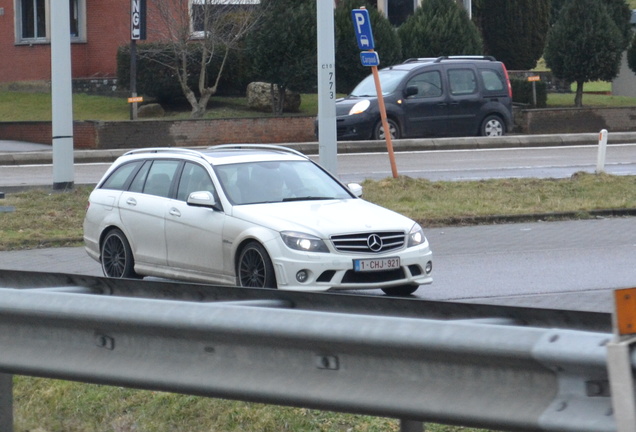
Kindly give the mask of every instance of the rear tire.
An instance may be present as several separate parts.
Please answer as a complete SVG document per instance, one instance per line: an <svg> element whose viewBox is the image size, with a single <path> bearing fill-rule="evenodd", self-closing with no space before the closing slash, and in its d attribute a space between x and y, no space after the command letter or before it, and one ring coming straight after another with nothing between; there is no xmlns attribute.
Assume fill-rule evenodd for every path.
<svg viewBox="0 0 636 432"><path fill-rule="evenodd" d="M490 115L485 118L480 128L480 135L489 137L496 136L502 136L506 133L505 125L500 117L496 115Z"/></svg>
<svg viewBox="0 0 636 432"><path fill-rule="evenodd" d="M380 119L376 124L373 131L373 140L386 140L384 128ZM387 118L387 120L391 134L391 139L399 139L401 134L398 123L392 119Z"/></svg>
<svg viewBox="0 0 636 432"><path fill-rule="evenodd" d="M257 242L253 241L245 246L241 252L237 264L237 281L239 286L253 288L277 288L276 279L272 262L267 252L263 246Z"/></svg>
<svg viewBox="0 0 636 432"><path fill-rule="evenodd" d="M113 229L107 233L102 243L100 258L104 275L111 278L141 278L134 270L134 259L130 245L122 231L118 229Z"/></svg>
<svg viewBox="0 0 636 432"><path fill-rule="evenodd" d="M393 296L400 296L398 297L408 296L414 293L419 287L419 285L403 285L401 286L392 287L386 288L382 288L382 290L386 295Z"/></svg>

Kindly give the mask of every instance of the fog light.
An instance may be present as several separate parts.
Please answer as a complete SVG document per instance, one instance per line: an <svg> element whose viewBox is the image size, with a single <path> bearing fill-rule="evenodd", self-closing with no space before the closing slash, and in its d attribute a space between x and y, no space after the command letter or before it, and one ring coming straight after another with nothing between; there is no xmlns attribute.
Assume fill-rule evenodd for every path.
<svg viewBox="0 0 636 432"><path fill-rule="evenodd" d="M430 274L432 271L432 266L433 268L432 261L428 261L425 267L425 270L426 274Z"/></svg>
<svg viewBox="0 0 636 432"><path fill-rule="evenodd" d="M306 282L308 278L308 274L307 270L301 270L297 272L296 277L297 281L301 283L302 283Z"/></svg>

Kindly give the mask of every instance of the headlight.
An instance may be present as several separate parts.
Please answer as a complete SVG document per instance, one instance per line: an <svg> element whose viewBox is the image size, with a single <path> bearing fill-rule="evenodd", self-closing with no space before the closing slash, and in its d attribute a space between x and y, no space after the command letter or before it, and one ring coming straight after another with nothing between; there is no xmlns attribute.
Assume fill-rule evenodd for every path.
<svg viewBox="0 0 636 432"><path fill-rule="evenodd" d="M285 231L280 233L285 244L292 249L297 250L311 252L330 252L323 240L315 236L299 232Z"/></svg>
<svg viewBox="0 0 636 432"><path fill-rule="evenodd" d="M427 241L423 231L420 225L416 223L411 229L409 233L408 240L408 247L416 246L424 243Z"/></svg>
<svg viewBox="0 0 636 432"><path fill-rule="evenodd" d="M349 111L349 115L359 114L365 111L369 108L370 104L370 101L366 99L356 103Z"/></svg>

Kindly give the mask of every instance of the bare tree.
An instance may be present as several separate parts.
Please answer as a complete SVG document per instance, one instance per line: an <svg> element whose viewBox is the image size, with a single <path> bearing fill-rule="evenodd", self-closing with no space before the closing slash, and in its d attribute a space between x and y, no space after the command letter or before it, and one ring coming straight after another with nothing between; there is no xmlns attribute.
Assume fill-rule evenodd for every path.
<svg viewBox="0 0 636 432"><path fill-rule="evenodd" d="M154 60L173 70L185 97L192 107L191 118L201 118L205 114L209 98L216 93L230 51L240 49L242 39L253 27L262 12L259 0L148 0L157 16L151 30L154 37L169 45L171 54L169 58L153 56ZM220 59L220 66L213 76L209 76L209 64L216 56ZM190 88L191 76L198 77L196 89Z"/></svg>

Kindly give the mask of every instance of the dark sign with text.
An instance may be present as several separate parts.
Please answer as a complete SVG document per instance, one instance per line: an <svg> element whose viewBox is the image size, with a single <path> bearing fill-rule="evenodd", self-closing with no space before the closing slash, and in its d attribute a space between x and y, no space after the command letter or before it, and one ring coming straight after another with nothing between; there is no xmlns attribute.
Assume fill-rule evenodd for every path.
<svg viewBox="0 0 636 432"><path fill-rule="evenodd" d="M131 0L131 40L146 40L146 0Z"/></svg>

